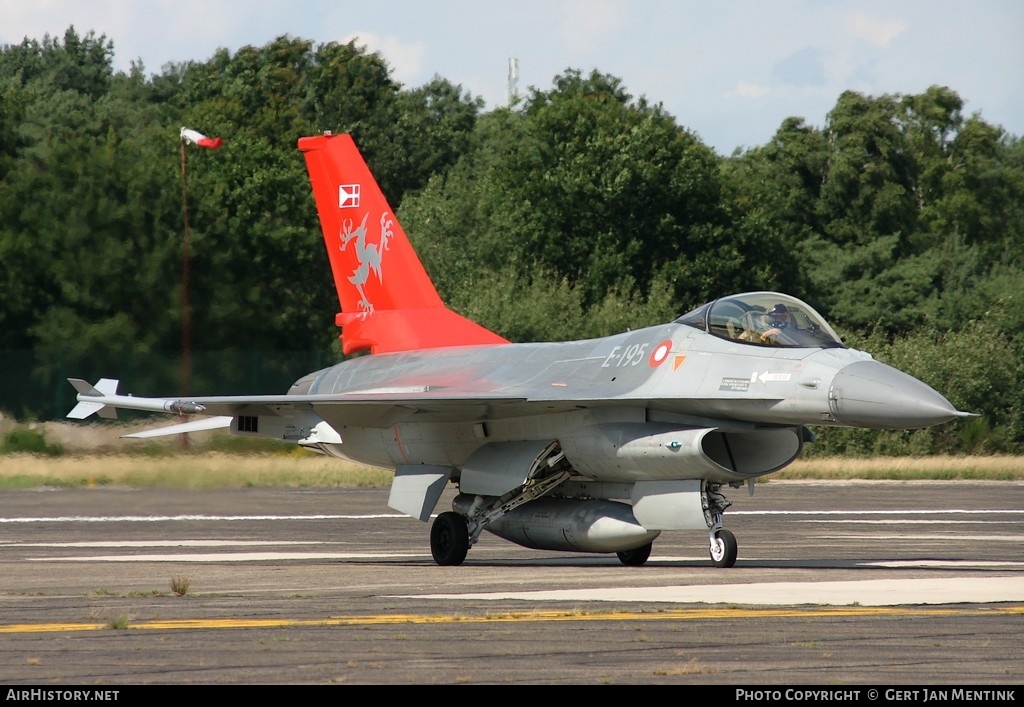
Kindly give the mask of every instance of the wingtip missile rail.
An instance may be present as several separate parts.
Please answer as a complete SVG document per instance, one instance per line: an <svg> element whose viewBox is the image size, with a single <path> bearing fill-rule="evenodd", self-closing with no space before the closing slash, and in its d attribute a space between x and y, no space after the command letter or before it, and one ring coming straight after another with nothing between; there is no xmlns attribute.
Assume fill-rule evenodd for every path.
<svg viewBox="0 0 1024 707"><path fill-rule="evenodd" d="M116 408L122 408L153 412L168 412L181 415L202 413L207 409L203 405L186 400L163 398L150 398L120 395L116 393L119 383L117 379L100 379L95 386L82 379L69 378L68 380L78 392L77 398L78 404L67 416L76 419L84 419L95 413L105 418L116 419Z"/></svg>

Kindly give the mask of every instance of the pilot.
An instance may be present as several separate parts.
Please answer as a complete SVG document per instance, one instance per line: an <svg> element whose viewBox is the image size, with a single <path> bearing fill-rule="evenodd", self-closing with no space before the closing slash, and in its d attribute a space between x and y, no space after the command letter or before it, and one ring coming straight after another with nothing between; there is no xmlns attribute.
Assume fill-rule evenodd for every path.
<svg viewBox="0 0 1024 707"><path fill-rule="evenodd" d="M790 327L790 314L788 309L785 304L777 303L767 312L764 320L767 324L768 328L761 332L759 338L762 343L771 344L775 344L779 335L785 330Z"/></svg>

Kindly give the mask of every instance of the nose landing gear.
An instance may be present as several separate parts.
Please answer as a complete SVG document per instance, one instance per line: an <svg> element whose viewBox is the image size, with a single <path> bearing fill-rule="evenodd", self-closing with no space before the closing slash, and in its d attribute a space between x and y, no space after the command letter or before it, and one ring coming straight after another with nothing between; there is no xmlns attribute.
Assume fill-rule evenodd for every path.
<svg viewBox="0 0 1024 707"><path fill-rule="evenodd" d="M710 534L710 555L713 562L716 567L728 568L734 566L737 558L738 550L736 538L732 532L723 528L715 530L713 529Z"/></svg>
<svg viewBox="0 0 1024 707"><path fill-rule="evenodd" d="M720 492L721 484L705 483L702 488L702 502L705 519L709 528L709 551L713 564L717 567L726 568L734 566L737 558L738 550L736 538L732 532L722 527L723 523L723 513L732 503Z"/></svg>

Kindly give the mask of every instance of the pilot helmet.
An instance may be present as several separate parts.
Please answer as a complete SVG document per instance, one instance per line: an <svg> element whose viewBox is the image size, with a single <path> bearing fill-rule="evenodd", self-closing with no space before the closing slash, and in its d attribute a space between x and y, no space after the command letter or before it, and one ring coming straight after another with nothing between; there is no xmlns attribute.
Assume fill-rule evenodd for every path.
<svg viewBox="0 0 1024 707"><path fill-rule="evenodd" d="M789 323L789 311L785 304L779 303L775 305L768 311L769 319L773 326L783 326Z"/></svg>

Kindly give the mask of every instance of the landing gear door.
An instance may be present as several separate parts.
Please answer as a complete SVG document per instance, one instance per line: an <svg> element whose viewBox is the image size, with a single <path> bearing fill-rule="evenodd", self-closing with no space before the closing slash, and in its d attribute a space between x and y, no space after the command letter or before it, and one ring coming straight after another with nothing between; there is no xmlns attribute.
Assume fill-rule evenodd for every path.
<svg viewBox="0 0 1024 707"><path fill-rule="evenodd" d="M705 518L701 495L701 481L697 479L672 481L641 481L634 484L631 499L634 517L645 528L653 530L706 530L708 526Z"/></svg>
<svg viewBox="0 0 1024 707"><path fill-rule="evenodd" d="M429 519L452 473L451 467L425 465L400 465L396 468L394 480L391 485L388 506L395 510L425 522Z"/></svg>
<svg viewBox="0 0 1024 707"><path fill-rule="evenodd" d="M522 487L543 461L547 459L558 444L555 440L533 440L528 441L487 444L473 452L463 467L459 486L462 493L485 496L501 496L510 490Z"/></svg>

